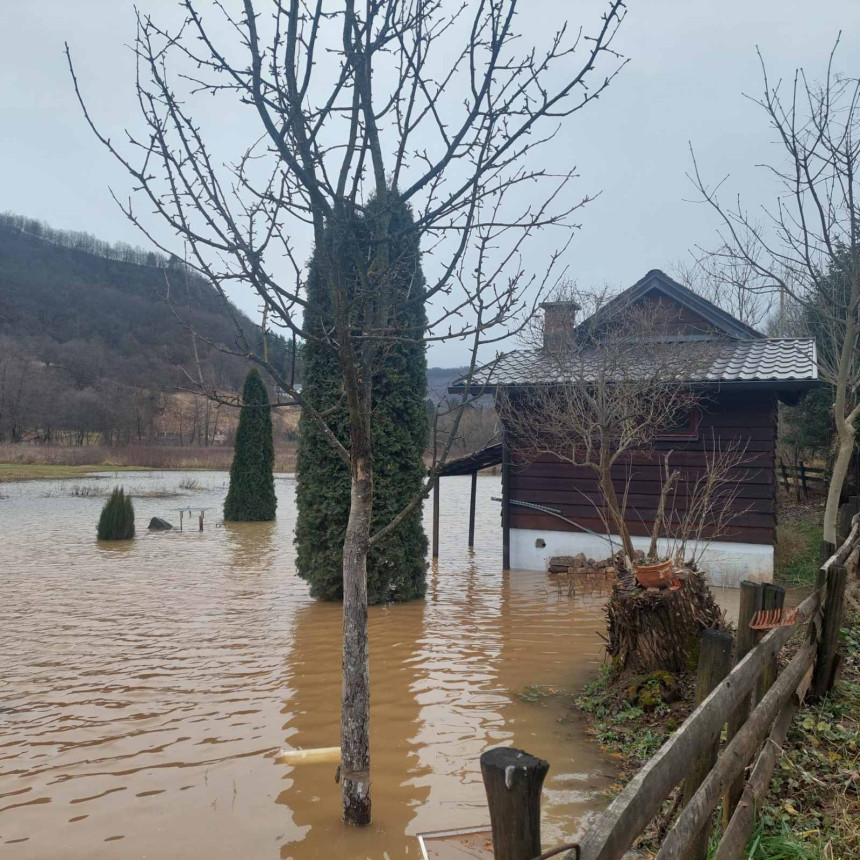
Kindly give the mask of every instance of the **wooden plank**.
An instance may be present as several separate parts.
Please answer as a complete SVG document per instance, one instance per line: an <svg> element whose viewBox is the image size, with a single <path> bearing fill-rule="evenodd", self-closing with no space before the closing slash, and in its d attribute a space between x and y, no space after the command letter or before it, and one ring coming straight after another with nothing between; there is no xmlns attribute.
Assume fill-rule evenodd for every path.
<svg viewBox="0 0 860 860"><path fill-rule="evenodd" d="M741 588L734 659L736 665L755 644L755 633L748 627L754 614L762 608L762 588L760 584L748 581L742 581ZM726 739L729 743L749 716L751 699L749 695L741 698L738 708L729 716ZM743 791L743 774L729 786L723 801L723 817L724 825L728 823Z"/></svg>
<svg viewBox="0 0 860 860"><path fill-rule="evenodd" d="M543 531L558 531L583 533L583 528L603 535L606 531L606 525L598 518L587 518L581 517L576 520L577 525L572 525L552 515L526 511L512 506L510 514L510 528L528 529ZM727 534L719 536L719 540L729 542L744 542L768 545L773 544L775 537L774 527L766 528L737 527L732 526ZM627 526L632 536L650 536L649 524L629 520ZM711 538L711 532L706 527L703 531L703 538Z"/></svg>
<svg viewBox="0 0 860 860"><path fill-rule="evenodd" d="M773 630L753 649L698 707L636 775L590 828L581 843L581 860L618 860L659 810L668 794L685 777L690 764L706 745L710 745L718 738L723 725L741 697L750 694L765 662L778 652L793 633L795 627L781 627ZM817 609L819 598L814 592L799 607L801 616L807 617ZM575 860L572 852L567 855L568 860Z"/></svg>
<svg viewBox="0 0 860 860"><path fill-rule="evenodd" d="M471 476L470 496L469 515L468 538L468 547L473 549L474 545L475 520L476 508L477 478L477 472L473 472Z"/></svg>
<svg viewBox="0 0 860 860"><path fill-rule="evenodd" d="M755 754L776 716L797 689L814 660L816 647L812 644L806 644L800 649L734 738L726 747L713 768L688 804L682 811L666 837L655 860L681 860L686 848L701 830L716 806L725 788L741 773ZM777 628L774 632L794 628ZM757 652L752 651L745 660Z"/></svg>
<svg viewBox="0 0 860 860"><path fill-rule="evenodd" d="M549 505L566 517L578 522L587 519L596 519L601 521L601 505L584 502L579 504L556 503ZM747 527L758 528L774 528L776 524L776 516L772 511L759 513L740 513L736 515L729 526L730 530ZM655 521L657 510L651 507L645 508L634 505L628 504L625 513L625 521L630 521L651 524ZM522 500L520 496L512 493L511 497L515 500ZM703 525L710 525L714 522L712 518Z"/></svg>
<svg viewBox="0 0 860 860"><path fill-rule="evenodd" d="M440 506L440 478L437 476L434 482L433 487L432 536L432 558L436 559L439 555L439 528Z"/></svg>
<svg viewBox="0 0 860 860"><path fill-rule="evenodd" d="M722 837L712 860L741 860L745 853L748 841L753 829L756 810L760 808L765 798L790 725L799 707L799 697L795 695L785 704L776 719L774 725L758 759L748 782L729 822L724 829Z"/></svg>
<svg viewBox="0 0 860 860"><path fill-rule="evenodd" d="M818 644L815 669L812 685L812 695L816 698L821 698L831 690L835 681L838 665L838 638L843 616L844 597L847 575L845 566L833 563L827 571L826 592L824 601L822 629Z"/></svg>
<svg viewBox="0 0 860 860"><path fill-rule="evenodd" d="M704 466L711 449L703 446L686 448L678 444L677 440L663 444L663 449L675 451L668 463L673 466ZM620 464L616 471L620 472L631 463L635 466L653 465L661 467L662 456L665 452L656 448L652 451L637 451L621 455L616 462ZM751 451L746 459L754 466L773 466L773 445L766 448ZM527 462L560 464L572 468L571 463L551 454L543 454ZM514 463L523 462L523 457L517 449L516 445L511 443L511 458Z"/></svg>
<svg viewBox="0 0 860 860"><path fill-rule="evenodd" d="M600 494L600 490L597 480L572 480L566 477L544 476L537 476L530 473L512 470L511 477L512 492L517 496L523 491L543 491L548 493L559 494L565 497ZM765 484L736 483L730 487L730 491L740 499L761 499L773 502L773 482ZM657 480L634 480L626 486L631 498L635 496L658 496L661 488L661 483ZM681 481L673 495L678 499L686 499L693 489L692 482ZM623 492L625 488L625 481L615 481L616 491Z"/></svg>
<svg viewBox="0 0 860 860"><path fill-rule="evenodd" d="M590 467L576 466L560 461L544 461L526 462L517 458L513 454L512 469L519 474L585 480L594 479L594 472ZM756 455L747 466L728 470L728 477L735 482L775 483L771 459ZM659 480L662 468L656 461L633 464L630 468L617 468L613 470L613 481L625 481L629 475L633 480ZM692 452L686 452L684 458L687 462L674 464L686 474L688 480L694 480L703 473L707 465L704 455Z"/></svg>
<svg viewBox="0 0 860 860"><path fill-rule="evenodd" d="M512 482L511 497L517 500L541 504L562 509L566 516L592 512L603 507L603 495L598 489L586 491L579 488L563 490L526 489L521 487L519 482ZM652 508L657 500L656 496L650 494L629 492L626 497L628 509L640 512ZM774 505L771 497L770 498L746 499L740 508L750 513L774 514ZM682 512L686 510L688 498L680 494L667 500L667 513L671 511ZM565 511L565 506L571 510Z"/></svg>
<svg viewBox="0 0 860 860"><path fill-rule="evenodd" d="M696 704L700 704L727 675L731 667L733 640L731 634L723 631L707 630L702 633L695 697ZM711 745L706 747L696 760L692 771L683 782L683 804L688 803L714 765L717 757L719 742L718 738ZM706 860L710 833L710 829L706 827L698 834L686 853L686 860Z"/></svg>
<svg viewBox="0 0 860 860"><path fill-rule="evenodd" d="M781 586L766 582L762 587L762 600L761 609L766 610L783 609L785 596L785 589ZM776 679L778 668L778 662L775 656L765 667L759 680L755 695L755 702L761 701ZM760 634L755 638L762 638Z"/></svg>
<svg viewBox="0 0 860 860"><path fill-rule="evenodd" d="M510 504L511 494L511 462L510 449L506 433L503 433L502 487L502 533L503 555L503 569L508 570L510 566L510 529L512 525L512 508Z"/></svg>

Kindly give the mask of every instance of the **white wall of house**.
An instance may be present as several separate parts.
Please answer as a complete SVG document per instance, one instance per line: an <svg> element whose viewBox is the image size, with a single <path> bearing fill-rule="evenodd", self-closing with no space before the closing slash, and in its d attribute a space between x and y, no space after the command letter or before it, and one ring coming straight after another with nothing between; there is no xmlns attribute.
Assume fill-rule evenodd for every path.
<svg viewBox="0 0 860 860"><path fill-rule="evenodd" d="M510 528L510 564L513 569L545 571L552 556L582 554L596 560L605 559L620 548L619 538L612 536L608 539L588 533ZM706 573L709 581L714 586L739 587L741 581L772 582L774 567L774 548L769 545L714 541L703 548L700 566ZM635 549L648 550L650 538L634 536L632 540ZM660 552L668 552L667 541L661 541Z"/></svg>

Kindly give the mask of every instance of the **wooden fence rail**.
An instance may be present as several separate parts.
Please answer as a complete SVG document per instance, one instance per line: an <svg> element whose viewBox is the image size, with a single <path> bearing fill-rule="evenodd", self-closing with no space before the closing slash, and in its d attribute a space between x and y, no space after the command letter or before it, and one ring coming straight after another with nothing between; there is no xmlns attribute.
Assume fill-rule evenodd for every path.
<svg viewBox="0 0 860 860"><path fill-rule="evenodd" d="M822 494L826 493L827 487L827 473L825 469L821 468L808 467L800 460L796 466L787 464L781 456L777 469L778 477L781 481L786 492L790 494L794 489L794 493L798 499L808 497L811 491Z"/></svg>
<svg viewBox="0 0 860 860"><path fill-rule="evenodd" d="M848 566L854 567L860 554L860 516L855 516L849 537L821 567L816 588L799 607L795 624L773 628L756 643L748 627L752 613L774 599L779 604L779 589L746 582L735 647L735 664L729 673L725 646L710 631L705 634L697 690L698 706L652 758L640 770L589 829L578 845L564 855L567 860L620 860L659 811L673 790L683 782L683 808L661 847L656 860L704 860L713 812L723 798L723 833L716 855L717 860L740 860L755 821L755 809L766 794L788 728L807 691L820 698L834 685L840 660L837 648ZM803 623L808 625L806 639L784 670L776 675L778 653ZM538 855L526 851L511 853L509 845L494 845L495 860L531 860ZM533 831L539 811L532 803L530 814L520 807L521 820L511 828L514 832ZM715 752L725 724L729 724L725 745L718 757ZM756 759L750 778L744 782L745 769ZM488 793L493 821L493 805L498 802Z"/></svg>

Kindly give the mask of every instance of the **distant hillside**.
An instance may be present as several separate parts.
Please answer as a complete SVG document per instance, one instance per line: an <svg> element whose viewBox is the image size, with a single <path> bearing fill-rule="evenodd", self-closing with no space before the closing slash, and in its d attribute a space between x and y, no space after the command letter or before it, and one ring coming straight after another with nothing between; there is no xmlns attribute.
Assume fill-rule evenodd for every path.
<svg viewBox="0 0 860 860"><path fill-rule="evenodd" d="M204 341L232 345L236 340L235 329L214 286L176 261L126 244L110 245L89 234L55 230L40 222L7 213L0 215L0 442L162 442L183 444L229 441L235 422L234 409L217 409L202 397L176 393L201 374L208 387L235 392L240 389L249 365L210 346ZM446 395L448 385L466 368L429 368L428 395L435 404ZM289 376L292 352L284 338L269 335L270 358ZM285 437L295 437L295 410L285 410L276 424ZM257 325L235 308L248 340L258 345L260 334ZM195 340L177 316L191 321L202 337ZM169 283L171 303L164 301Z"/></svg>
<svg viewBox="0 0 860 860"><path fill-rule="evenodd" d="M29 437L49 438L58 431L143 440L164 404L164 395L201 373L207 384L223 390L238 390L247 371L247 363L210 347L200 339L193 343L190 331L176 318L189 316L202 337L218 344L235 344L235 329L214 286L186 270L181 263L125 245L110 246L86 234L55 231L41 223L9 214L0 216L0 441L14 441ZM258 328L234 308L251 340L259 338ZM163 300L169 281L173 307ZM280 340L281 359L285 359L285 343Z"/></svg>

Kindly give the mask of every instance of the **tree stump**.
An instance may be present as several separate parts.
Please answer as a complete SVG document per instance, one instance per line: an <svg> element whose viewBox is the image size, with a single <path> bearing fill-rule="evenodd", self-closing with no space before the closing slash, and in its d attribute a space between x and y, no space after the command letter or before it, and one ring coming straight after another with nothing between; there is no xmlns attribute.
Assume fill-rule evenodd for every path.
<svg viewBox="0 0 860 860"><path fill-rule="evenodd" d="M699 641L703 629L723 629L722 613L702 574L697 572L688 572L685 577L682 587L674 592L668 589L653 590L627 589L616 586L606 609L608 639L607 650L619 670L630 668L636 671L648 672L660 669L678 674L695 668L698 659Z"/></svg>

